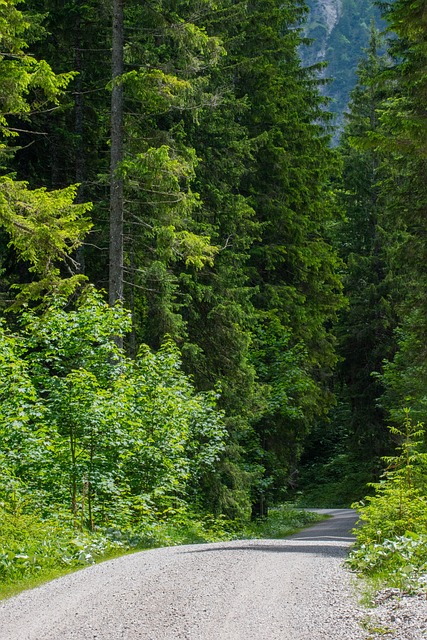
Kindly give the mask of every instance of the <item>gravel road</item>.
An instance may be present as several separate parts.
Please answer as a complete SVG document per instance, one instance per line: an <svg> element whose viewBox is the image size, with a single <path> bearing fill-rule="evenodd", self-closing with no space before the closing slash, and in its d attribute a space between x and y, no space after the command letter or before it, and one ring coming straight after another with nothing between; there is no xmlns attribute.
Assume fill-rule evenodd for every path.
<svg viewBox="0 0 427 640"><path fill-rule="evenodd" d="M357 606L351 587L351 578L341 565L352 538L349 532L357 518L352 510L327 510L333 517L285 540L256 540L165 548L136 553L97 565L59 579L0 603L0 640L305 640L357 640L367 637L357 622L364 614Z"/></svg>

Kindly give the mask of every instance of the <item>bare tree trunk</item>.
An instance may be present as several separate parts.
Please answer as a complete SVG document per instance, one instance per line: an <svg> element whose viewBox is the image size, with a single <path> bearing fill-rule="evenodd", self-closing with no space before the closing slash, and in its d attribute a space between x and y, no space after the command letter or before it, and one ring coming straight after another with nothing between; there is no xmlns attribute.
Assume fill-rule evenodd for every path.
<svg viewBox="0 0 427 640"><path fill-rule="evenodd" d="M129 346L129 354L132 359L135 359L137 354L136 341L136 334L135 311L135 291L133 285L130 288L130 308L132 319L132 327L130 335ZM134 247L132 242L130 249L130 266L132 275L134 278L135 260Z"/></svg>
<svg viewBox="0 0 427 640"><path fill-rule="evenodd" d="M77 151L75 163L75 181L79 186L76 198L76 203L84 203L84 188L83 183L85 179L85 150L83 141L84 139L84 109L83 86L82 78L83 76L82 46L83 48L81 33L82 26L80 16L77 16L76 22L75 45L75 53L74 68L78 73L76 80L75 115L75 133L77 137ZM85 273L85 250L83 244L76 250L76 258L78 265L78 269L80 273Z"/></svg>
<svg viewBox="0 0 427 640"><path fill-rule="evenodd" d="M117 170L123 158L123 86L120 78L123 74L124 66L123 54L124 44L124 0L113 0L112 62L112 87L111 110L111 173L110 208L109 287L109 304L113 305L118 300L123 300L123 181L117 174Z"/></svg>
<svg viewBox="0 0 427 640"><path fill-rule="evenodd" d="M77 525L77 514L78 510L77 503L77 473L76 450L76 435L74 429L74 425L70 422L69 429L70 455L71 457L71 505L73 517L73 523L76 528Z"/></svg>

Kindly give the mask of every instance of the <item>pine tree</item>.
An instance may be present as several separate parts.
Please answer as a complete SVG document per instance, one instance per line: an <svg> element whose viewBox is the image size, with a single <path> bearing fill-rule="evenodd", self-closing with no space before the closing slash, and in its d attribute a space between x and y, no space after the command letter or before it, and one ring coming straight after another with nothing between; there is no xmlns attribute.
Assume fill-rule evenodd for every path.
<svg viewBox="0 0 427 640"><path fill-rule="evenodd" d="M382 42L377 30L372 25L370 45L358 69L358 84L352 94L347 122L341 141L340 150L343 160L343 178L340 198L346 220L340 225L337 235L340 253L346 264L345 293L348 298L348 309L342 315L338 329L339 352L342 359L337 375L338 386L344 385L342 394L350 404L351 422L347 426L352 454L367 461L385 454L388 440L384 411L377 405L384 389L377 374L381 373L384 359L392 357L395 343L393 333L397 319L394 309L396 293L386 254L387 239L385 229L388 223L384 218L384 199L381 193L381 184L387 172L387 161L381 151L365 147L370 137L376 135L380 127L379 110L385 97L382 77L388 59L381 55Z"/></svg>
<svg viewBox="0 0 427 640"><path fill-rule="evenodd" d="M26 181L17 181L13 175L7 173L0 178L0 224L6 233L8 244L15 252L19 260L26 262L29 266L28 282L21 289L19 299L40 298L45 292L60 291L72 292L81 281L76 263L70 255L81 243L90 226L90 221L83 216L90 208L90 204L72 204L76 196L76 187L71 186L65 189L48 192L44 187L30 190ZM59 96L72 79L73 73L56 75L46 61L37 59L27 53L28 44L25 39L27 35L31 36L31 21L28 16L16 8L15 0L7 0L0 9L2 22L0 66L0 85L3 98L0 107L0 132L2 139L0 147L4 163L12 156L16 146L10 144L17 140L32 112L41 110L47 104L58 104ZM63 279L58 263L65 261L71 278Z"/></svg>
<svg viewBox="0 0 427 640"><path fill-rule="evenodd" d="M254 420L254 440L247 443L251 462L265 467L265 477L254 491L254 499L260 511L264 494L279 495L294 472L306 433L318 414L325 410L331 399L326 385L335 361L333 339L328 329L342 303L340 279L337 274L339 261L326 239L326 230L335 213L327 180L335 164L334 153L329 149L322 101L313 72L302 68L298 53L301 42L301 23L306 12L300 2L266 1L248 5L246 14L236 33L231 24L226 39L232 41L231 60L235 96L247 104L238 120L247 130L251 156L240 182L240 193L254 210L259 231L250 245L246 272L256 314L252 342L252 361L256 370L263 397Z"/></svg>
<svg viewBox="0 0 427 640"><path fill-rule="evenodd" d="M427 14L425 3L399 0L393 3L382 3L390 30L399 36L390 38L390 52L395 63L384 79L389 93L381 111L381 130L375 141L379 148L387 150L389 157L389 176L383 187L390 224L388 259L398 276L402 292L402 300L399 306L400 326L398 333L398 352L392 361L387 365L383 381L386 386L383 402L395 420L401 422L403 408L408 405L415 410L422 421L426 418L425 384L427 377L427 360L424 346L427 334L425 298L423 292L427 283L425 234L424 230L427 201L426 177L427 173L427 157L426 153L427 125L425 106L427 87L427 76L426 72L427 48L426 28Z"/></svg>

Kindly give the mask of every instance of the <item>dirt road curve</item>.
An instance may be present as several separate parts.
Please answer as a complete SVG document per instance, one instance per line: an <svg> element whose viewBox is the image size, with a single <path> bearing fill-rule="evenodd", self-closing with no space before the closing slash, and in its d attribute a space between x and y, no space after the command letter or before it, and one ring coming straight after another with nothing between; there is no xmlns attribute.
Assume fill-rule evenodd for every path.
<svg viewBox="0 0 427 640"><path fill-rule="evenodd" d="M366 636L357 623L358 611L349 586L350 578L340 564L352 539L349 533L356 519L351 510L334 510L332 518L285 540L239 541L224 543L158 549L116 559L65 577L0 603L0 640L312 640L358 640Z"/></svg>

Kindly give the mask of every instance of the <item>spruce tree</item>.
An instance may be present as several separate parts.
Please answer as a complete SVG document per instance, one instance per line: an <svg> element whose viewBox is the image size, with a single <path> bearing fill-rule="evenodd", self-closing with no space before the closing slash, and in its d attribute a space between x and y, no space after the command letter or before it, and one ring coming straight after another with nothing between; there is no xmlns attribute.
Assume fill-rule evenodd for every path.
<svg viewBox="0 0 427 640"><path fill-rule="evenodd" d="M313 70L302 68L298 50L301 44L301 27L306 8L299 2L282 3L269 0L248 5L242 40L237 40L238 49L234 53L234 85L237 99L246 99L248 106L239 120L247 129L251 145L251 160L241 182L241 193L254 208L260 231L250 248L247 270L257 319L254 327L252 357L263 392L263 401L253 423L259 448L248 446L255 461L265 468L264 478L254 490L255 511L262 511L265 495L280 496L295 472L305 437L316 418L325 411L331 400L327 384L335 361L334 340L329 329L342 302L338 258L327 240L327 228L336 214L328 182L330 174L336 169L334 152L330 150L327 130L327 118Z"/></svg>
<svg viewBox="0 0 427 640"><path fill-rule="evenodd" d="M427 14L424 2L411 2L399 0L393 3L382 3L391 34L389 49L395 63L384 79L388 92L381 111L381 130L375 140L378 148L388 151L388 180L384 182L383 189L390 224L388 255L389 263L397 275L402 293L402 299L398 308L400 319L397 354L387 365L383 381L386 386L383 403L396 421L401 421L403 407L408 406L418 413L418 418L424 422L427 414L425 395L425 383L427 379L427 360L424 347L427 333L425 297L423 293L427 282L425 234L424 230L427 201L426 175L427 169L426 141L427 137L427 122L425 110L425 102L427 87L427 76L426 72L427 48L426 28Z"/></svg>
<svg viewBox="0 0 427 640"><path fill-rule="evenodd" d="M39 183L39 189L30 189L28 181L18 180L10 170L10 160L19 148L20 133L28 133L27 123L33 113L59 104L59 98L73 77L72 73L56 75L48 63L29 54L27 38L31 39L34 26L30 16L17 8L15 0L9 0L1 6L0 15L2 23L0 65L0 92L3 97L0 103L0 146L3 174L0 180L0 224L6 235L6 242L11 250L8 257L8 262L17 260L26 264L24 279L25 284L19 284L20 292L18 300L38 299L47 292L65 291L70 295L82 280L78 273L78 266L71 255L81 243L90 226L90 221L83 216L90 208L90 204L74 204L77 189L74 185L61 190L49 191ZM61 261L66 263L69 278L65 278L60 268Z"/></svg>
<svg viewBox="0 0 427 640"><path fill-rule="evenodd" d="M397 293L386 255L388 223L384 215L384 200L380 187L387 173L386 156L379 150L366 147L370 137L375 136L380 128L379 111L386 95L382 79L388 60L380 51L384 46L376 29L372 25L370 45L358 69L358 84L352 94L346 126L341 139L340 150L343 160L343 175L340 199L346 220L339 225L336 236L340 253L346 264L345 293L348 299L348 309L342 314L338 330L340 362L337 376L338 392L350 404L351 420L347 426L351 453L361 460L377 459L386 452L388 439L384 411L377 405L384 388L378 376L382 371L384 359L392 357L395 343L393 333L396 323L395 303Z"/></svg>
<svg viewBox="0 0 427 640"><path fill-rule="evenodd" d="M191 140L201 161L196 168L196 186L203 199L200 222L221 247L212 268L181 276L190 303L184 314L189 332L189 343L184 349L187 364L196 374L196 380L204 386L219 378L234 448L226 452L236 460L241 459L252 478L252 500L255 512L265 509L265 497L282 495L294 474L306 434L317 414L325 410L332 399L326 385L335 359L333 341L326 325L333 320L341 303L340 280L336 272L339 262L325 238L327 225L334 215L328 184L328 164L334 165L334 153L329 150L322 104L313 72L302 70L298 53L301 37L298 29L305 12L299 3L264 2L255 4L223 3L222 11L212 14L207 30L223 40L227 55L210 75L210 87L222 97L216 109L202 111L200 128L194 126ZM223 483L241 487L245 481L228 456L224 461Z"/></svg>

